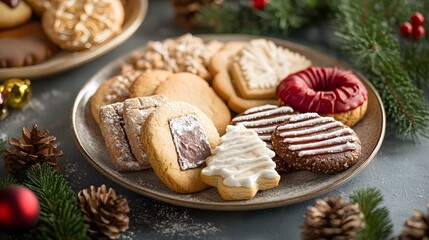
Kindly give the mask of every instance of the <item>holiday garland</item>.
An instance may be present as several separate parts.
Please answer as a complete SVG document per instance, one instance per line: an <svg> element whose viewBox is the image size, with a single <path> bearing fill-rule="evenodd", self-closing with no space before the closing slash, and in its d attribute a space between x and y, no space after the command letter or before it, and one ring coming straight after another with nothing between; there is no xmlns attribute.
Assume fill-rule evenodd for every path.
<svg viewBox="0 0 429 240"><path fill-rule="evenodd" d="M326 19L329 11L333 11L336 19L337 35L340 39L342 48L351 58L352 64L365 73L366 77L375 85L383 101L390 125L400 135L404 137L409 136L414 139L420 136L429 137L429 109L423 93L422 88L429 88L429 45L428 38L424 38L424 29L429 29L427 21L416 27L416 33L410 33L411 37L403 37L399 35L401 23L408 20L413 11L429 14L429 1L405 0L362 0L312 1L276 0L264 1L264 5L255 8L255 0L224 0L222 4L201 6L197 19L201 27L206 28L218 33L244 33L259 34L288 33L292 29L298 28L318 17Z"/></svg>

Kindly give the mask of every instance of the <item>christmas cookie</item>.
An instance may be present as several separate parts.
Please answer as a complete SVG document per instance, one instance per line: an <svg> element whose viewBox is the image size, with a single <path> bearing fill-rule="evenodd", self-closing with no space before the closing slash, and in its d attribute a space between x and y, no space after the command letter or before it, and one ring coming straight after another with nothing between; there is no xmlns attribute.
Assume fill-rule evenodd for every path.
<svg viewBox="0 0 429 240"><path fill-rule="evenodd" d="M121 172L136 171L144 169L145 166L139 163L133 155L126 134L124 127L123 110L124 102L116 103L100 107L100 123L99 125L108 150L109 154L116 169Z"/></svg>
<svg viewBox="0 0 429 240"><path fill-rule="evenodd" d="M31 21L23 25L12 29L0 31L0 68L6 68L19 67L37 64L51 57L58 49L47 39L42 30L40 23L35 21Z"/></svg>
<svg viewBox="0 0 429 240"><path fill-rule="evenodd" d="M276 87L284 78L291 74L306 69L312 64L307 58L286 48L280 46L276 46L274 42L264 39L255 39L246 44L233 58L230 66L231 80L240 97L247 99L272 99L276 97Z"/></svg>
<svg viewBox="0 0 429 240"><path fill-rule="evenodd" d="M245 126L246 128L254 130L258 135L258 137L266 143L269 149L273 150L271 142L271 136L277 126L290 118L294 114L294 110L290 107L286 106L279 107L275 105L262 105L264 106L256 107L252 108L245 111L241 114L232 119L231 124L234 125L241 124ZM276 155L273 160L276 164L276 168L277 172L285 173L286 172L291 172L295 169L292 168L281 158Z"/></svg>
<svg viewBox="0 0 429 240"><path fill-rule="evenodd" d="M148 116L158 107L166 103L167 101L166 97L159 95L148 97L134 98L126 99L124 102L124 112L123 116L125 125L125 129L128 140L133 154L139 162L143 168L150 168L150 165L147 159L146 153L144 151L142 144L140 140L141 131L141 127L145 122Z"/></svg>
<svg viewBox="0 0 429 240"><path fill-rule="evenodd" d="M275 151L281 157L290 165L296 169L322 173L334 173L346 170L357 162L361 154L361 144L359 139L352 129L331 117L322 117L316 113L302 113L290 117L289 120L278 126L272 136L272 143Z"/></svg>
<svg viewBox="0 0 429 240"><path fill-rule="evenodd" d="M60 3L62 1L60 0L25 0L27 4L29 4L34 11L35 12L39 15L42 15L43 12L51 8L55 8L56 4Z"/></svg>
<svg viewBox="0 0 429 240"><path fill-rule="evenodd" d="M131 62L136 69L144 71L159 70L166 70L174 73L183 72L190 72L210 82L212 78L212 76L208 70L207 67L212 56L215 53L221 48L223 44L216 41L212 41L206 44L201 38L188 34L186 34L176 39L168 39L161 42L157 41L152 41L148 42L144 50L135 51L132 55Z"/></svg>
<svg viewBox="0 0 429 240"><path fill-rule="evenodd" d="M212 89L205 80L191 73L178 73L172 75L166 80L159 84L159 85L153 94L164 95L171 101L183 101L191 104L197 107L204 112L215 125L220 135L225 134L225 130L231 119L231 115L229 109L219 96Z"/></svg>
<svg viewBox="0 0 429 240"><path fill-rule="evenodd" d="M208 187L200 178L201 169L205 166L205 159L210 156L211 149L215 148L219 142L219 135L215 127L211 121L201 110L187 103L181 102L171 102L159 107L151 114L142 127L141 141L150 163L156 174L167 187L177 192L184 193L198 192Z"/></svg>
<svg viewBox="0 0 429 240"><path fill-rule="evenodd" d="M74 0L72 1L61 1L53 8L48 9L43 13L42 20L43 29L51 41L63 49L68 50L83 50L102 43L108 40L121 31L121 27L124 20L124 8L122 4L119 0L94 0L78 1Z"/></svg>
<svg viewBox="0 0 429 240"><path fill-rule="evenodd" d="M18 26L25 23L30 19L32 15L32 11L30 6L27 5L24 1L18 0L1 0L0 3L0 29L4 29L11 28Z"/></svg>
<svg viewBox="0 0 429 240"><path fill-rule="evenodd" d="M130 90L130 97L140 97L149 96L153 95L156 89L160 84L162 82L168 79L173 73L163 70L154 70L149 72L143 73L137 78L131 86L129 90Z"/></svg>
<svg viewBox="0 0 429 240"><path fill-rule="evenodd" d="M307 69L291 75L282 81L277 88L277 96L282 103L291 107L300 112L316 112L324 116L331 116L349 126L353 126L365 115L367 108L367 90L358 77L351 72L342 70L335 68L323 68L311 67Z"/></svg>
<svg viewBox="0 0 429 240"><path fill-rule="evenodd" d="M276 153L267 148L265 143L260 139L254 130L248 129L241 124L235 126L229 125L227 129L227 133L221 137L221 144L212 151L212 155L206 161L207 166L201 172L201 178L206 183L217 188L221 197L225 200L242 200L254 198L258 190L266 190L277 186L280 180L280 176L275 170L275 164L271 159Z"/></svg>
<svg viewBox="0 0 429 240"><path fill-rule="evenodd" d="M125 72L124 71L122 75L115 76L102 83L94 94L91 99L91 111L93 116L97 123L99 122L99 111L102 106L118 102L122 102L129 97L129 88L131 85L139 75L140 73L133 70L130 71Z"/></svg>
<svg viewBox="0 0 429 240"><path fill-rule="evenodd" d="M211 60L209 69L213 73L214 77L212 84L213 88L216 92L223 100L227 102L228 106L236 113L240 113L250 108L264 105L269 104L278 105L278 100L274 98L270 99L246 99L241 97L234 87L232 82L232 78L229 72L231 57L235 56L245 45L245 42L227 42L224 46L218 53L214 54Z"/></svg>

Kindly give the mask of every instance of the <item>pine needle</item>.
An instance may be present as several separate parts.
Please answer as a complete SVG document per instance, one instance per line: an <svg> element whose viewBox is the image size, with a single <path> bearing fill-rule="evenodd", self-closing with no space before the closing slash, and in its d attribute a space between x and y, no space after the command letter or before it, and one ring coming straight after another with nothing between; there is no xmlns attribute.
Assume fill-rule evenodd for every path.
<svg viewBox="0 0 429 240"><path fill-rule="evenodd" d="M12 184L17 184L18 182L13 176L9 175L7 177L0 180L0 188L3 188L8 186Z"/></svg>
<svg viewBox="0 0 429 240"><path fill-rule="evenodd" d="M60 239L64 240L69 239L77 240L84 239L88 239L80 210L77 205L76 195L61 174L55 171L48 164L44 164L40 167L32 167L27 172L28 180L24 183L28 187L38 196L41 207L40 219L35 231L37 239Z"/></svg>
<svg viewBox="0 0 429 240"><path fill-rule="evenodd" d="M2 159L3 159L5 148L6 150L6 145L7 141L3 139L0 138L0 155Z"/></svg>
<svg viewBox="0 0 429 240"><path fill-rule="evenodd" d="M369 187L365 188L362 188L354 191L350 197L352 201L359 204L359 206L365 217L366 227L359 234L357 240L381 240L390 239L393 231L393 225L389 216L389 212L387 208L379 206L383 203L383 196L379 190L374 187Z"/></svg>

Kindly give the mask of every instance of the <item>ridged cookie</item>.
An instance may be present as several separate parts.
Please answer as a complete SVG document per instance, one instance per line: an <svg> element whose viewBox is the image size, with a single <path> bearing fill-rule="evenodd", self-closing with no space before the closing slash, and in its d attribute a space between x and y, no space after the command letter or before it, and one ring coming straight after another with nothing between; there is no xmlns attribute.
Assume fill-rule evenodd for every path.
<svg viewBox="0 0 429 240"><path fill-rule="evenodd" d="M142 144L153 169L162 182L168 187L174 191L181 193L191 193L203 190L209 187L200 179L200 173L205 164L205 160L210 154L211 149L213 149L219 144L219 135L215 127L211 121L201 110L196 107L184 102L171 102L159 107L149 116L142 128L141 137Z"/></svg>
<svg viewBox="0 0 429 240"><path fill-rule="evenodd" d="M259 190L266 190L277 186L280 180L280 176L275 170L275 164L271 159L276 154L265 146L267 145L258 136L254 130L248 129L241 124L235 126L229 125L227 129L227 133L221 137L221 144L212 151L213 155L206 160L207 166L202 170L201 175L202 180L209 185L216 187L219 193L224 200L244 200L253 198Z"/></svg>
<svg viewBox="0 0 429 240"><path fill-rule="evenodd" d="M331 117L322 117L316 113L303 113L292 116L284 123L278 126L272 136L272 143L275 150L288 164L297 169L323 173L334 173L346 170L357 162L361 154L361 143L355 132L349 127Z"/></svg>

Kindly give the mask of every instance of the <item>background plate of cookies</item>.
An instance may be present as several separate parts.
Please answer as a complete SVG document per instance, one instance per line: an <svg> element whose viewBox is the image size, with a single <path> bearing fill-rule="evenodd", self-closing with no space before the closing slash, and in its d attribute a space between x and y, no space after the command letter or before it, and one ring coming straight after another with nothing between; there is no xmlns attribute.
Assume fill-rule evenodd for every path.
<svg viewBox="0 0 429 240"><path fill-rule="evenodd" d="M116 0L86 1L20 0L11 2L19 4L8 6L6 2L0 1L0 44L4 49L0 48L0 81L9 78L17 77L34 79L55 74L83 64L108 52L126 40L136 31L143 21L148 7L147 0L132 1Z"/></svg>
<svg viewBox="0 0 429 240"><path fill-rule="evenodd" d="M177 205L195 208L218 210L244 210L270 208L300 202L327 192L352 179L369 164L379 150L385 134L385 115L382 102L376 90L366 78L339 60L304 46L283 40L243 35L200 35L197 40L188 35L173 39L167 39L162 42L152 42L110 63L98 71L81 90L76 99L72 112L72 128L77 145L90 163L106 177L131 190L151 198ZM319 117L316 113L302 114L296 119L307 118L311 121L321 121L327 124L341 124L340 131L354 133L349 138L354 139L359 138L359 157L345 167L325 165L319 168L295 171L280 169L277 161L277 174L274 170L274 152L255 133L236 123L258 111L270 111L279 101L269 92L249 92L249 94L262 94L264 98L245 101L227 95L232 88L215 82L219 72L219 66L230 61L220 53L229 47L235 49L237 44L249 43L258 38L251 50L261 44L268 50L263 53L273 53L275 46L289 50L281 52L306 69L310 64L321 68L308 68L319 74L336 74L338 69L351 70L337 73L355 74L365 88L365 115L350 128L329 117ZM237 200L235 191L229 196L228 190L236 191L233 187L223 192L207 185L215 185L221 180L208 176L215 171L228 172L215 167L227 157L238 154L233 149L250 146L253 150L244 154L245 158L256 151L259 159L264 159L264 167L260 167L268 177L259 182L259 191L249 192L245 200ZM212 148L211 156L206 159L207 167L195 168L196 162L180 162L190 154L178 151L179 144L195 149L188 139L197 139L203 143L198 145L192 155L200 155ZM185 66L186 70L193 73L171 73L164 71L154 71L156 66L178 72L188 62L194 62L191 66ZM140 148L133 142L136 137L147 154L139 156L134 150ZM176 61L170 63L166 60L176 55L188 60L181 64ZM209 57L203 54L199 63L190 57L207 52ZM203 50L197 46L200 38L208 48ZM123 129L124 124L132 126L139 125L129 132ZM193 168L185 174L176 165ZM165 46L172 47L176 52L163 51ZM225 181L240 185L233 177ZM337 67L324 72L322 67ZM200 68L199 64L204 65L205 59L207 69ZM124 158L128 155L134 155L130 161ZM209 134L203 137L199 133L204 131ZM285 112L295 112L287 106ZM243 111L256 106L254 111ZM276 45L266 45L268 40ZM201 182L200 173L206 184ZM222 73L233 75L232 71ZM245 186L253 184L244 181ZM206 102L213 104L200 106ZM287 131L287 126L279 129ZM251 55L242 54L251 59ZM218 98L225 100L218 103ZM171 172L172 164L176 166ZM214 149L225 144L222 148ZM281 132L277 136L286 134Z"/></svg>

